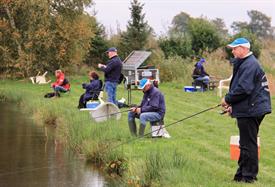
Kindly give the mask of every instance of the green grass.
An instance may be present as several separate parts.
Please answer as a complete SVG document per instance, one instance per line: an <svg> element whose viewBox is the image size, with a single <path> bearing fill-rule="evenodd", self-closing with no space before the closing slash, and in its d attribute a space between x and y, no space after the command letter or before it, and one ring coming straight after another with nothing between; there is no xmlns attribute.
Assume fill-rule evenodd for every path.
<svg viewBox="0 0 275 187"><path fill-rule="evenodd" d="M0 95L2 100L16 101L26 113L30 115L39 124L45 124L55 127L57 137L77 152L86 156L89 161L100 163L107 171L122 173L123 177L119 181L124 183L124 185L165 186L249 186L253 185L239 184L231 181L237 167L237 162L230 160L229 147L229 140L231 135L237 135L238 131L235 120L218 114L219 109L214 109L172 126L167 129L172 137L171 139L158 139L144 138L124 144L114 149L112 148L118 144L132 140L127 123L127 114L123 113L122 118L118 121L111 120L105 123L96 123L91 120L88 113L77 111L78 98L83 91L81 87L84 77L71 77L72 87L71 93L65 94L60 98L54 99L44 99L44 94L51 91L48 85L34 85L27 81L0 81ZM182 91L183 84L169 83L160 84L160 89L165 95L167 111L165 118L166 125L213 106L217 105L220 101L215 92L195 93L186 93ZM260 168L257 182L252 186L274 186L275 177L275 144L274 127L275 115L271 114L265 118L260 128L261 148ZM138 104L142 96L141 92L134 91L132 99L134 103ZM120 85L117 98L127 97L127 93ZM107 166L113 161L121 161L113 169ZM150 132L148 124L145 132ZM273 96L273 104L275 99Z"/></svg>

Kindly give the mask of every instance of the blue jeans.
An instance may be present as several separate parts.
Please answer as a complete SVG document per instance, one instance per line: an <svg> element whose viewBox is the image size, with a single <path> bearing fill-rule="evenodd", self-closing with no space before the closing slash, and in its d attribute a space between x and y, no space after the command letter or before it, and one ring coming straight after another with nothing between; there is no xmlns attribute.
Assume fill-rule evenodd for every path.
<svg viewBox="0 0 275 187"><path fill-rule="evenodd" d="M142 113L138 116L137 114L133 112L129 112L128 115L128 121L131 122L135 123L135 118L139 118L140 120L140 125L146 126L146 123L147 121L151 123L152 125L152 122L160 121L163 118L156 112L146 112Z"/></svg>
<svg viewBox="0 0 275 187"><path fill-rule="evenodd" d="M55 86L54 89L55 92L67 92L68 90L61 86Z"/></svg>
<svg viewBox="0 0 275 187"><path fill-rule="evenodd" d="M209 76L202 76L204 77L200 77L196 78L196 80L201 81L205 84L208 84L210 80Z"/></svg>
<svg viewBox="0 0 275 187"><path fill-rule="evenodd" d="M118 83L107 81L105 83L105 89L107 93L108 97L107 101L113 103L117 105L116 96L117 85Z"/></svg>

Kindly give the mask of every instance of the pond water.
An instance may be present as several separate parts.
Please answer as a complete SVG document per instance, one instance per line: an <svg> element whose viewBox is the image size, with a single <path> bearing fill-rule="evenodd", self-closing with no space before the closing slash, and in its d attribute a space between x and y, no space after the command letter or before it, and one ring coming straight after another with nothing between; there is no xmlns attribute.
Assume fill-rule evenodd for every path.
<svg viewBox="0 0 275 187"><path fill-rule="evenodd" d="M62 146L59 142L55 140L54 136L50 136L47 128L36 125L29 118L26 114L21 113L19 108L14 104L0 102L0 187L45 187L66 187L89 187L87 186L97 187L106 186L107 184L102 175L96 170L92 166L88 166L85 161L81 160L68 150L62 147Z"/></svg>

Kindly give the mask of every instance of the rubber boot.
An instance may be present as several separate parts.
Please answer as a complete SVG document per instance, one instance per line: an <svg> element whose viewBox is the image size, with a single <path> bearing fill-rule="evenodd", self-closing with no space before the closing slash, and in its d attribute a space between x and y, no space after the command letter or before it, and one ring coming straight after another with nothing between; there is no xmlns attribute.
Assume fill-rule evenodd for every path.
<svg viewBox="0 0 275 187"><path fill-rule="evenodd" d="M145 126L141 124L140 125L139 132L139 136L142 137L144 136Z"/></svg>
<svg viewBox="0 0 275 187"><path fill-rule="evenodd" d="M137 136L136 123L133 121L128 121L129 130L130 130L132 136Z"/></svg>

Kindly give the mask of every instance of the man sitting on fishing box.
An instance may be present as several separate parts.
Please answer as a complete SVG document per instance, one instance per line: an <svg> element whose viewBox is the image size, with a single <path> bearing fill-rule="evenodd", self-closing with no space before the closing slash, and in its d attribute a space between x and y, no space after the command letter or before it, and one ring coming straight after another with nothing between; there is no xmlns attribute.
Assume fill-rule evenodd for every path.
<svg viewBox="0 0 275 187"><path fill-rule="evenodd" d="M128 123L130 131L133 136L137 136L137 130L135 121L135 117L140 119L140 126L138 135L141 136L145 135L144 134L145 129L146 125L146 122L150 122L151 124L155 122L163 120L165 113L166 108L163 94L152 84L151 83L149 79L144 78L140 80L140 82L138 88L142 90L144 94L141 104L139 106L131 108L129 113L128 114Z"/></svg>

